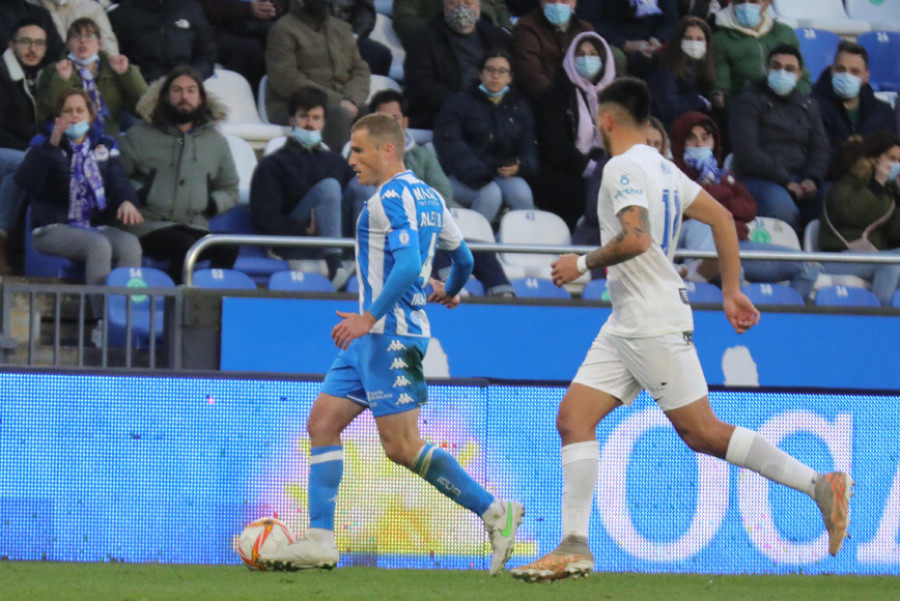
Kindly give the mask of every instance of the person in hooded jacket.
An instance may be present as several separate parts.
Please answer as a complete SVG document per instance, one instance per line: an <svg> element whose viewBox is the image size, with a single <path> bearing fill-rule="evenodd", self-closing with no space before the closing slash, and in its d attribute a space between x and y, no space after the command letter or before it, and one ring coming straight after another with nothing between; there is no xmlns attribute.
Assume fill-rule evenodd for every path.
<svg viewBox="0 0 900 601"><path fill-rule="evenodd" d="M757 217L756 202L745 186L735 180L734 176L721 166L721 135L715 122L709 115L699 112L689 112L675 119L670 129L670 138L673 160L678 167L699 184L733 215L741 251L764 251L799 252L794 249L751 238L749 224ZM778 282L787 280L805 301L809 300L822 267L819 263L804 261L779 261L743 260L742 264L744 279L750 282ZM716 250L711 229L707 225L695 220L688 220L683 223L678 247L694 250ZM685 264L685 274L695 280L708 281L717 276L718 266L714 261L690 261Z"/></svg>
<svg viewBox="0 0 900 601"><path fill-rule="evenodd" d="M507 51L499 49L485 53L478 67L481 83L450 98L437 117L434 130L434 144L440 161L450 179L455 200L462 205L479 212L491 223L496 220L502 206L512 210L534 208L532 191L526 179L537 175L538 161L535 140L533 114L526 101L510 87L512 80L510 55Z"/></svg>
<svg viewBox="0 0 900 601"><path fill-rule="evenodd" d="M612 52L604 39L593 31L579 33L573 40L564 56L561 69L557 72L554 85L545 92L535 107L536 135L540 159L540 173L535 184L535 202L538 207L556 214L563 218L572 230L585 211L587 196L587 181L595 171L601 170L607 157L596 127L597 94L617 76Z"/></svg>

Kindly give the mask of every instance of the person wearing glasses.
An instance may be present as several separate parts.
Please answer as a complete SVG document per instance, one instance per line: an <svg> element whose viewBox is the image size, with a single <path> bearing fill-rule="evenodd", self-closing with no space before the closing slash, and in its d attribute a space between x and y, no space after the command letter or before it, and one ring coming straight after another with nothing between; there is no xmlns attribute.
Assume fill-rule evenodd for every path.
<svg viewBox="0 0 900 601"><path fill-rule="evenodd" d="M54 68L45 69L40 76L37 100L38 118L42 121L50 117L61 94L70 87L80 87L88 93L94 105L96 120L94 125L101 128L106 135L116 137L121 131L124 111L134 113L137 102L147 89L147 85L137 67L131 64L126 56L109 54L104 50L100 27L91 19L77 19L69 28L66 38L68 56L56 63Z"/></svg>
<svg viewBox="0 0 900 601"><path fill-rule="evenodd" d="M44 8L25 0L0 0L0 48L5 49L10 41L14 40L20 23L26 20L35 20L40 27L46 32L46 39L47 49L46 58L48 62L56 58L63 50L63 42L60 35L55 26L51 14Z"/></svg>
<svg viewBox="0 0 900 601"><path fill-rule="evenodd" d="M118 42L115 36L103 5L94 0L29 0L34 4L44 7L50 14L60 36L65 38L69 29L77 20L86 18L91 20L99 26L103 48L111 55L119 55Z"/></svg>
<svg viewBox="0 0 900 601"><path fill-rule="evenodd" d="M15 183L13 175L23 160L29 141L36 133L35 112L35 97L38 75L47 50L47 32L37 19L25 19L18 23L0 62L0 274L5 275L11 273L6 258L6 240L9 233L15 226L24 195Z"/></svg>
<svg viewBox="0 0 900 601"><path fill-rule="evenodd" d="M526 179L537 175L538 163L533 114L526 101L512 88L511 57L506 50L498 49L485 53L478 66L480 83L449 98L435 121L434 144L440 161L450 179L454 199L462 205L480 213L490 222L495 222L502 207L517 210L534 208L532 191Z"/></svg>

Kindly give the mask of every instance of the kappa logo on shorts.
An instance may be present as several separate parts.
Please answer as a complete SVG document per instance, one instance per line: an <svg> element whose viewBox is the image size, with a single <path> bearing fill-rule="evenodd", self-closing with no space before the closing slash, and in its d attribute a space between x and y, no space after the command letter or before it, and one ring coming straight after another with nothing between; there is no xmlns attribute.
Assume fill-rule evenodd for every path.
<svg viewBox="0 0 900 601"><path fill-rule="evenodd" d="M399 351L406 350L407 347L401 342L398 340L392 340L386 351Z"/></svg>
<svg viewBox="0 0 900 601"><path fill-rule="evenodd" d="M410 380L401 374L395 380L393 384L393 388L407 386L411 384Z"/></svg>
<svg viewBox="0 0 900 601"><path fill-rule="evenodd" d="M692 331L684 331L683 334L683 338L685 342L689 345L693 345L693 335Z"/></svg>
<svg viewBox="0 0 900 601"><path fill-rule="evenodd" d="M404 369L408 368L408 364L400 357L395 357L389 369L393 370L398 369Z"/></svg>
<svg viewBox="0 0 900 601"><path fill-rule="evenodd" d="M410 395L406 393L399 394L396 404L399 405L403 405L413 403L414 399Z"/></svg>

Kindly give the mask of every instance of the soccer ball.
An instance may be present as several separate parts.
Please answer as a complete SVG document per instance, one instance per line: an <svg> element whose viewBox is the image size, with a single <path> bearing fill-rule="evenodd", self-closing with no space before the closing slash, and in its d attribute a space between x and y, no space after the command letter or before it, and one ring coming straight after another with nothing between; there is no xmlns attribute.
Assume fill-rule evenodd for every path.
<svg viewBox="0 0 900 601"><path fill-rule="evenodd" d="M266 567L259 562L261 553L270 553L295 542L295 538L287 526L280 519L273 517L266 517L255 520L244 528L238 540L238 553L245 565L252 570L266 571Z"/></svg>

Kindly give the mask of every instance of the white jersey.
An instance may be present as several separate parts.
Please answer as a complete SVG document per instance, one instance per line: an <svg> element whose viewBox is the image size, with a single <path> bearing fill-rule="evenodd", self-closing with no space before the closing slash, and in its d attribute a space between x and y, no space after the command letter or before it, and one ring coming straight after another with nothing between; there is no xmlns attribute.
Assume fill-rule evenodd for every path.
<svg viewBox="0 0 900 601"><path fill-rule="evenodd" d="M623 337L636 338L693 330L693 319L684 283L672 264L684 211L698 196L702 188L651 146L640 144L632 147L621 155L614 157L605 165L598 201L598 210L601 238L604 245L622 230L617 214L628 205L647 208L652 242L647 251L638 256L608 268L607 283L613 311L604 328L609 333Z"/></svg>

